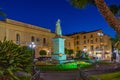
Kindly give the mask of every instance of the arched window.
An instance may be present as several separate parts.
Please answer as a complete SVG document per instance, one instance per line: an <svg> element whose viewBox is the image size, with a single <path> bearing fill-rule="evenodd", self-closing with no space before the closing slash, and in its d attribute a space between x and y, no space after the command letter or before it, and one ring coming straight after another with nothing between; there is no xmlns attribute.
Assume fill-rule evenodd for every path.
<svg viewBox="0 0 120 80"><path fill-rule="evenodd" d="M40 38L36 38L36 41L39 42L40 42Z"/></svg>
<svg viewBox="0 0 120 80"><path fill-rule="evenodd" d="M90 38L93 38L93 35L91 34Z"/></svg>
<svg viewBox="0 0 120 80"><path fill-rule="evenodd" d="M46 38L43 38L43 43L45 46L46 42Z"/></svg>
<svg viewBox="0 0 120 80"><path fill-rule="evenodd" d="M18 34L16 34L16 43L20 43L20 35Z"/></svg>
<svg viewBox="0 0 120 80"><path fill-rule="evenodd" d="M94 46L90 46L90 50L93 51L94 50Z"/></svg>
<svg viewBox="0 0 120 80"><path fill-rule="evenodd" d="M85 39L86 39L86 36L82 37Z"/></svg>
<svg viewBox="0 0 120 80"><path fill-rule="evenodd" d="M34 42L35 41L35 37L33 35L31 38L31 42Z"/></svg>
<svg viewBox="0 0 120 80"><path fill-rule="evenodd" d="M79 39L79 36L77 36L76 39Z"/></svg>

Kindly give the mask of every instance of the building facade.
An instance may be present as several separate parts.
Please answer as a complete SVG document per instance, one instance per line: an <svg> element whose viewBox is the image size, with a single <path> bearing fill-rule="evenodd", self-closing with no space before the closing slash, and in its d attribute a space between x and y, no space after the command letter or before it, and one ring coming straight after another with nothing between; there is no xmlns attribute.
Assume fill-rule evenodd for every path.
<svg viewBox="0 0 120 80"><path fill-rule="evenodd" d="M35 58L40 57L39 52L41 50L45 50L47 51L47 55L45 56L51 57L52 51L53 50L52 47L53 45L52 40L56 35L56 34L51 32L50 29L43 28L39 26L36 26L29 24L17 21L9 19L5 19L7 20L0 21L0 40L4 40L5 35L7 40L12 40L13 42L22 46L28 46L32 43L30 42L34 42L36 46L35 49ZM103 34L102 30L95 30L97 31L87 32L82 32L74 34L67 36L63 36L63 37L65 40L65 48L74 50L74 53L75 53L80 50L85 52L89 54L89 56L96 56L100 59L111 59L111 54L112 48L110 38L112 38L107 35ZM76 54L73 54L74 57Z"/></svg>
<svg viewBox="0 0 120 80"><path fill-rule="evenodd" d="M6 35L6 40L12 40L13 42L22 46L28 46L32 43L30 42L34 42L36 46L35 49L35 57L37 57L35 58L40 57L39 52L41 50L46 50L47 52L47 56L49 56L50 58L52 51L52 39L54 38L56 34L51 32L50 29L43 28L39 26L33 26L35 25L28 24L21 22L9 19L5 19L7 20L0 21L0 40L3 40ZM69 49L74 49L74 39L66 36L63 36L64 39L65 37L65 47Z"/></svg>
<svg viewBox="0 0 120 80"><path fill-rule="evenodd" d="M111 55L112 47L110 39L112 37L108 37L110 36L104 34L102 31L103 30L95 30L97 31L86 32L82 32L70 35L68 36L74 38L74 49L76 52L80 50L85 52L89 54L87 55L94 57L98 57L100 59L104 59L102 60L106 59L105 60L109 59L107 60L111 59Z"/></svg>

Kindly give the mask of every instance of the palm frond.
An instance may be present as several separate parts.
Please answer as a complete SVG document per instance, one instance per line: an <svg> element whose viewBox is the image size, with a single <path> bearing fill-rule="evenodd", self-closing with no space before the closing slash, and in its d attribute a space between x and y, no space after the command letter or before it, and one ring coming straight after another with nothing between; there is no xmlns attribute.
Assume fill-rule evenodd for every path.
<svg viewBox="0 0 120 80"><path fill-rule="evenodd" d="M7 17L7 15L2 11L0 11L0 16Z"/></svg>
<svg viewBox="0 0 120 80"><path fill-rule="evenodd" d="M120 49L120 35L116 35L115 38L113 38L111 39L112 45L116 48Z"/></svg>
<svg viewBox="0 0 120 80"><path fill-rule="evenodd" d="M95 4L94 0L70 0L70 3L74 6L78 8L83 8L87 6L89 4L95 5L94 2Z"/></svg>
<svg viewBox="0 0 120 80"><path fill-rule="evenodd" d="M114 15L118 13L119 9L120 8L116 5L110 5L109 7L111 11L112 11Z"/></svg>

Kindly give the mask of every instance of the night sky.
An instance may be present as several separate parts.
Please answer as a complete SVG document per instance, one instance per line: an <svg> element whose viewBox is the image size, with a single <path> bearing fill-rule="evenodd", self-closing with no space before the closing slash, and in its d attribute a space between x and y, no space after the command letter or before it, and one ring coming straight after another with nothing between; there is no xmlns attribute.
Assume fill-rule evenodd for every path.
<svg viewBox="0 0 120 80"><path fill-rule="evenodd" d="M0 0L0 4L1 10L5 12L7 15L9 19L11 19L23 22L34 25L39 26L50 29L53 33L55 30L55 26L57 19L60 19L61 21L61 25L63 33L64 34L71 34L76 32L87 31L91 31L95 30L102 29L104 33L109 35L113 37L114 37L116 33L107 23L96 7L91 5L88 6L84 9L78 9L70 5L70 3L66 0ZM119 3L120 5L120 0L106 0L107 2L107 4L109 4L113 3L118 5Z"/></svg>

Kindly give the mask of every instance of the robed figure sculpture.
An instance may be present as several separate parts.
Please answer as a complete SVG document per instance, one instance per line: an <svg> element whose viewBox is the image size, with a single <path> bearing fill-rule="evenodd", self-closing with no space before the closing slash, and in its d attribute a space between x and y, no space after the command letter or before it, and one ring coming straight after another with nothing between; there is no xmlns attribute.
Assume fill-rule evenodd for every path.
<svg viewBox="0 0 120 80"><path fill-rule="evenodd" d="M60 19L58 19L56 23L56 27L55 32L57 37L62 37L62 32L60 24Z"/></svg>

